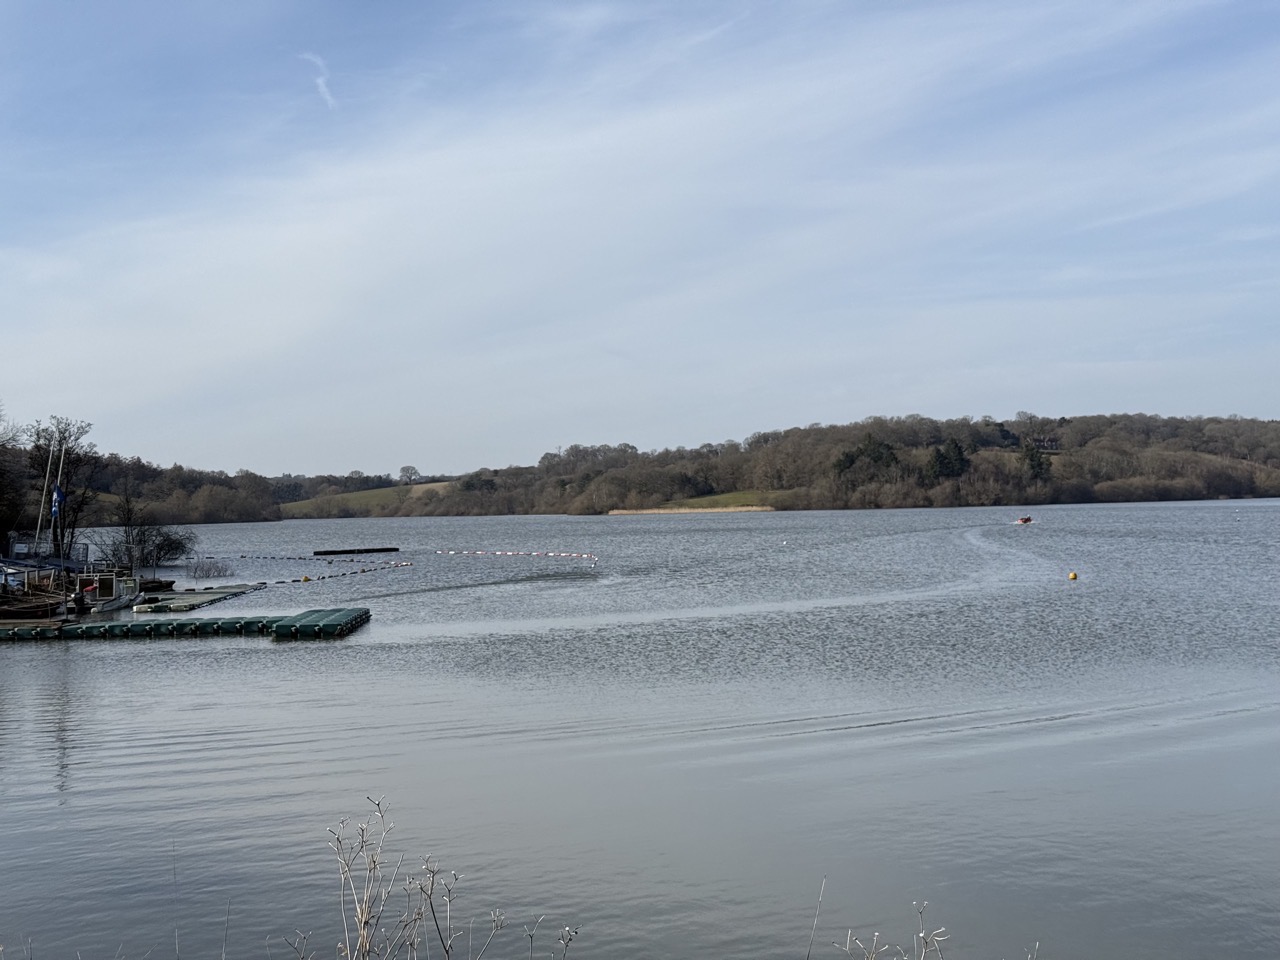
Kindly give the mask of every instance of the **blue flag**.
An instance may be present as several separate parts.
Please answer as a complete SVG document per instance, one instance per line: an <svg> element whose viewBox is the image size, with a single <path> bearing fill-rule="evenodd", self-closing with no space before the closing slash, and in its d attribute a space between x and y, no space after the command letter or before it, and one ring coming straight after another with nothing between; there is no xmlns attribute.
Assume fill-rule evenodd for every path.
<svg viewBox="0 0 1280 960"><path fill-rule="evenodd" d="M65 496L59 485L55 484L51 500L51 518L58 519L61 506L65 501Z"/></svg>

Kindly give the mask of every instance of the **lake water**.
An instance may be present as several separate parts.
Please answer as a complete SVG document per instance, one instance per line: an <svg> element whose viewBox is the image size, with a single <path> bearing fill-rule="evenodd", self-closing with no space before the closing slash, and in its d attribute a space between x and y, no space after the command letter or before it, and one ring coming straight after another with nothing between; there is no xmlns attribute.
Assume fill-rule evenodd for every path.
<svg viewBox="0 0 1280 960"><path fill-rule="evenodd" d="M1016 509L718 515L309 521L199 528L202 554L234 558L231 581L290 580L210 609L210 615L368 605L374 620L345 641L280 643L260 638L0 643L0 943L9 957L218 957L291 956L280 937L308 931L317 957L331 956L342 931L329 827L372 811L366 797L386 796L395 826L386 846L412 863L428 852L462 875L454 916L477 917L477 939L495 906L511 921L487 956L529 956L523 927L542 914L533 954L550 955L560 927L581 925L571 957L805 957L820 886L827 878L812 956L835 957L848 929L910 945L917 901L930 901L926 919L949 930L948 958L1021 957L1038 941L1042 958L1275 958L1280 949L1280 501L1036 508L1033 525L1015 526ZM317 548L397 545L407 568L299 559ZM553 557L438 554L436 550L592 552L600 561Z"/></svg>

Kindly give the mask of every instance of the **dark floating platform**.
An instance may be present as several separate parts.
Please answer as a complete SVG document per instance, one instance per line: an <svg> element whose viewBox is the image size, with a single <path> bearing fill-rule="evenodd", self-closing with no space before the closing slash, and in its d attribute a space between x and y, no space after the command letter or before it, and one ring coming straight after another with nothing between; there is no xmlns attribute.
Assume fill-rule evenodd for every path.
<svg viewBox="0 0 1280 960"><path fill-rule="evenodd" d="M212 636L223 635L266 635L278 640L341 638L348 635L372 619L369 608L334 608L313 610L290 616L126 620L86 623L67 622L61 623L26 624L9 627L0 624L0 640L81 639Z"/></svg>
<svg viewBox="0 0 1280 960"><path fill-rule="evenodd" d="M371 619L371 611L367 608L333 608L308 611L299 615L276 620L268 631L277 639L314 639L332 637L342 637L352 633Z"/></svg>
<svg viewBox="0 0 1280 960"><path fill-rule="evenodd" d="M387 553L399 552L399 547L392 546L388 547L373 547L342 549L331 549L317 550L313 551L313 556L328 556L358 554Z"/></svg>

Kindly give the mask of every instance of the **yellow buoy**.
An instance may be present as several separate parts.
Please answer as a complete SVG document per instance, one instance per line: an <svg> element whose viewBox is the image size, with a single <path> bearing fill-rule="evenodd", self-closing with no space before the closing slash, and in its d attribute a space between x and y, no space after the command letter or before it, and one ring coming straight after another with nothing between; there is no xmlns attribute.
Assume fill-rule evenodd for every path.
<svg viewBox="0 0 1280 960"><path fill-rule="evenodd" d="M305 577L301 578L302 582L310 582L311 578L308 576L303 575ZM1070 576L1074 579L1074 573Z"/></svg>
<svg viewBox="0 0 1280 960"><path fill-rule="evenodd" d="M1068 574L1068 579L1074 581L1078 579L1076 572L1073 571Z"/></svg>

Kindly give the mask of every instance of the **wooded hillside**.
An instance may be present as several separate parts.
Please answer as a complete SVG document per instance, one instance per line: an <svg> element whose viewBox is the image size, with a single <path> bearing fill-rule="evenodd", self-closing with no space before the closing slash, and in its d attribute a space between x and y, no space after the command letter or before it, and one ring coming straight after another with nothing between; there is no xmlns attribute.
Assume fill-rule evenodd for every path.
<svg viewBox="0 0 1280 960"><path fill-rule="evenodd" d="M1134 414L1049 419L1022 412L1012 422L965 418L941 421L919 416L873 418L842 426L819 425L754 434L742 442L707 443L697 448L641 452L631 445L575 446L544 455L536 466L479 470L455 481L436 494L405 503L401 512L446 515L533 513L600 513L615 509L645 509L694 498L753 491L759 502L782 510L948 506L1280 496L1280 422L1234 418L1171 418Z"/></svg>
<svg viewBox="0 0 1280 960"><path fill-rule="evenodd" d="M123 496L155 523L174 524L280 519L285 504L289 515L304 517L553 513L592 514L618 509L646 509L715 496L782 509L836 509L1259 497L1280 496L1280 422L1232 417L1171 418L1141 414L1099 415L1052 419L1021 412L1011 421L963 418L941 421L919 416L875 417L847 425L816 425L754 434L744 440L644 452L629 444L570 447L545 454L536 465L477 470L459 478L424 477L413 467L403 467L398 482L388 474L303 477L292 475L269 478L244 470L233 474L175 466L162 468L133 457L98 453L86 439L90 424L56 418L28 429L29 444L11 427L0 441L0 518L12 527L32 520L54 430L76 437L75 473L65 485L82 525L112 522L112 511Z"/></svg>

